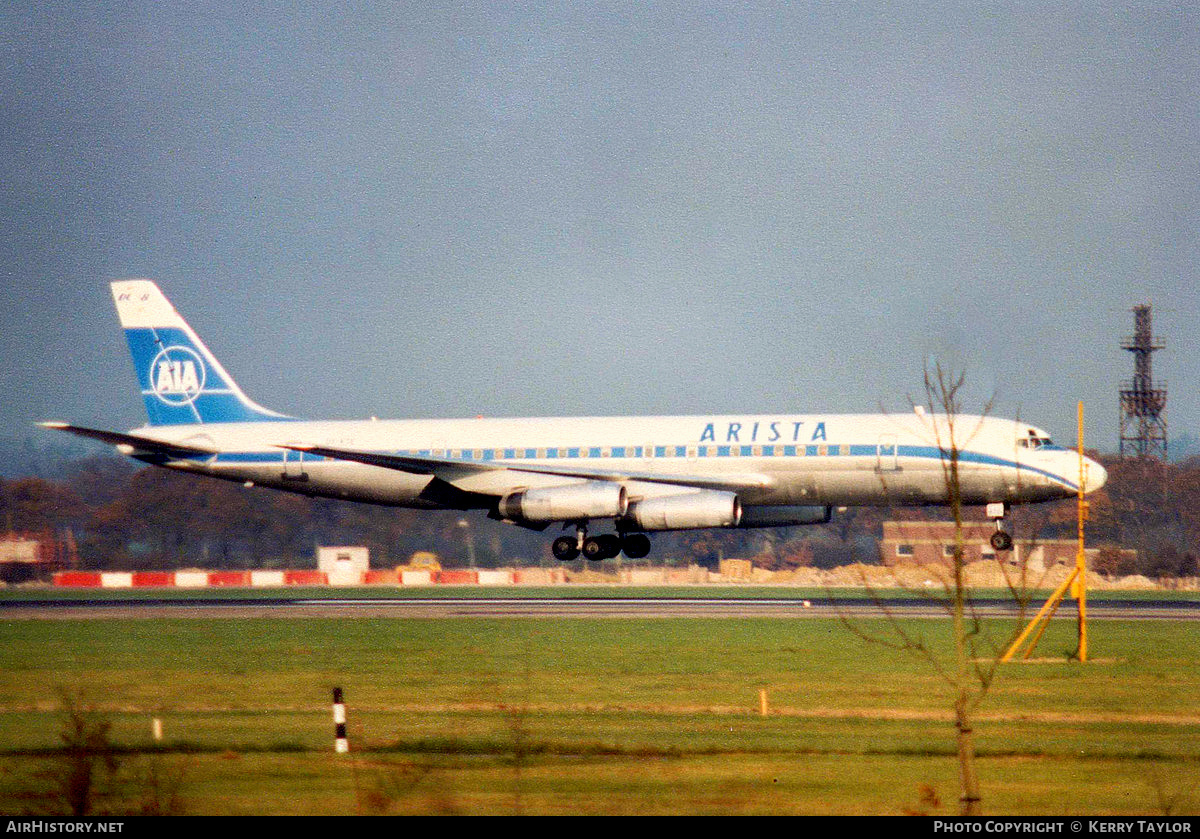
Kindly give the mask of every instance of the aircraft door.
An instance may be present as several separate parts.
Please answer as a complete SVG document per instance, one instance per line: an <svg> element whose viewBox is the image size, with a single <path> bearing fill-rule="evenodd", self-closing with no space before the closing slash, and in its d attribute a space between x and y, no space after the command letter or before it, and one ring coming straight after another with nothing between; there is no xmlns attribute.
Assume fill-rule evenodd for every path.
<svg viewBox="0 0 1200 839"><path fill-rule="evenodd" d="M308 481L308 475L304 468L304 452L290 449L284 449L282 479L289 481Z"/></svg>
<svg viewBox="0 0 1200 839"><path fill-rule="evenodd" d="M877 470L882 472L893 471L898 471L898 448L896 435L892 434L880 435L877 444Z"/></svg>

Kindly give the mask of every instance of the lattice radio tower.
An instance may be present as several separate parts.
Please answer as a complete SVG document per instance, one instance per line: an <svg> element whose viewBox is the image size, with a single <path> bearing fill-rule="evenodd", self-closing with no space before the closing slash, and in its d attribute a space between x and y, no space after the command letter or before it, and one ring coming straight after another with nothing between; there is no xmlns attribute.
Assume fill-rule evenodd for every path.
<svg viewBox="0 0 1200 839"><path fill-rule="evenodd" d="M1165 382L1153 382L1151 361L1152 353L1166 346L1152 333L1151 306L1146 305L1134 307L1135 334L1123 340L1122 348L1134 353L1135 365L1134 379L1122 383L1120 394L1120 456L1157 457L1165 460L1167 456L1167 432L1165 415L1167 394Z"/></svg>

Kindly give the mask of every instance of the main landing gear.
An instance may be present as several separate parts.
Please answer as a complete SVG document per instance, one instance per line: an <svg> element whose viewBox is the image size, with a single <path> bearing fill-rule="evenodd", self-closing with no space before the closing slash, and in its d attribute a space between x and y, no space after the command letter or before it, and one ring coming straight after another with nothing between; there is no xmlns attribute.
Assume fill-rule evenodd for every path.
<svg viewBox="0 0 1200 839"><path fill-rule="evenodd" d="M591 561L598 561L615 557L622 552L630 559L640 559L648 555L651 549L650 539L644 534L637 533L603 534L592 537L587 536L585 525L576 525L576 536L561 536L552 542L552 553L557 560L570 561L582 556Z"/></svg>
<svg viewBox="0 0 1200 839"><path fill-rule="evenodd" d="M1007 505L1001 502L987 504L986 515L995 522L996 530L991 536L989 541L993 549L997 551L1011 551L1013 547L1013 537L1004 529L1005 525L1004 519L1007 512Z"/></svg>

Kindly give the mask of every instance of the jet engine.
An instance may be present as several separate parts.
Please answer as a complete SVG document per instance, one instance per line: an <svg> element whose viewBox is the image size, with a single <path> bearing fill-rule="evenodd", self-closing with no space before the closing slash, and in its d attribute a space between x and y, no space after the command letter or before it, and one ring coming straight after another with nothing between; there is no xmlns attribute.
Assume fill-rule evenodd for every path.
<svg viewBox="0 0 1200 839"><path fill-rule="evenodd" d="M744 506L739 527L746 528L823 524L831 521L832 509L828 506L792 505L784 506Z"/></svg>
<svg viewBox="0 0 1200 839"><path fill-rule="evenodd" d="M685 494L643 499L630 504L627 518L638 530L651 531L702 528L735 527L741 519L741 505L735 493L712 490L704 490Z"/></svg>
<svg viewBox="0 0 1200 839"><path fill-rule="evenodd" d="M599 481L590 481L585 483L556 487L528 489L512 493L502 498L498 505L498 511L505 518L516 521L539 522L578 521L596 518L615 518L626 515L628 504L625 488L617 484Z"/></svg>

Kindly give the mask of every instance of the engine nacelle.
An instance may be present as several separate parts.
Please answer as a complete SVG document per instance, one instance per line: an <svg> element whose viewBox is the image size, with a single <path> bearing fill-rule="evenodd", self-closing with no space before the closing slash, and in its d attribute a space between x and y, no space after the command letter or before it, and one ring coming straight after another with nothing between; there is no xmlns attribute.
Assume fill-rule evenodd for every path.
<svg viewBox="0 0 1200 839"><path fill-rule="evenodd" d="M811 506L807 505L793 506L744 506L739 527L744 528L807 525L828 523L832 516L832 508L828 506Z"/></svg>
<svg viewBox="0 0 1200 839"><path fill-rule="evenodd" d="M617 484L599 481L590 481L582 484L524 490L504 496L498 504L498 510L503 517L512 520L535 522L577 521L595 518L617 518L626 514L628 507L627 495L624 487Z"/></svg>
<svg viewBox="0 0 1200 839"><path fill-rule="evenodd" d="M740 502L734 493L711 490L703 490L697 492L661 497L648 498L630 503L627 519L642 531L653 531L703 528L737 527L742 513Z"/></svg>

